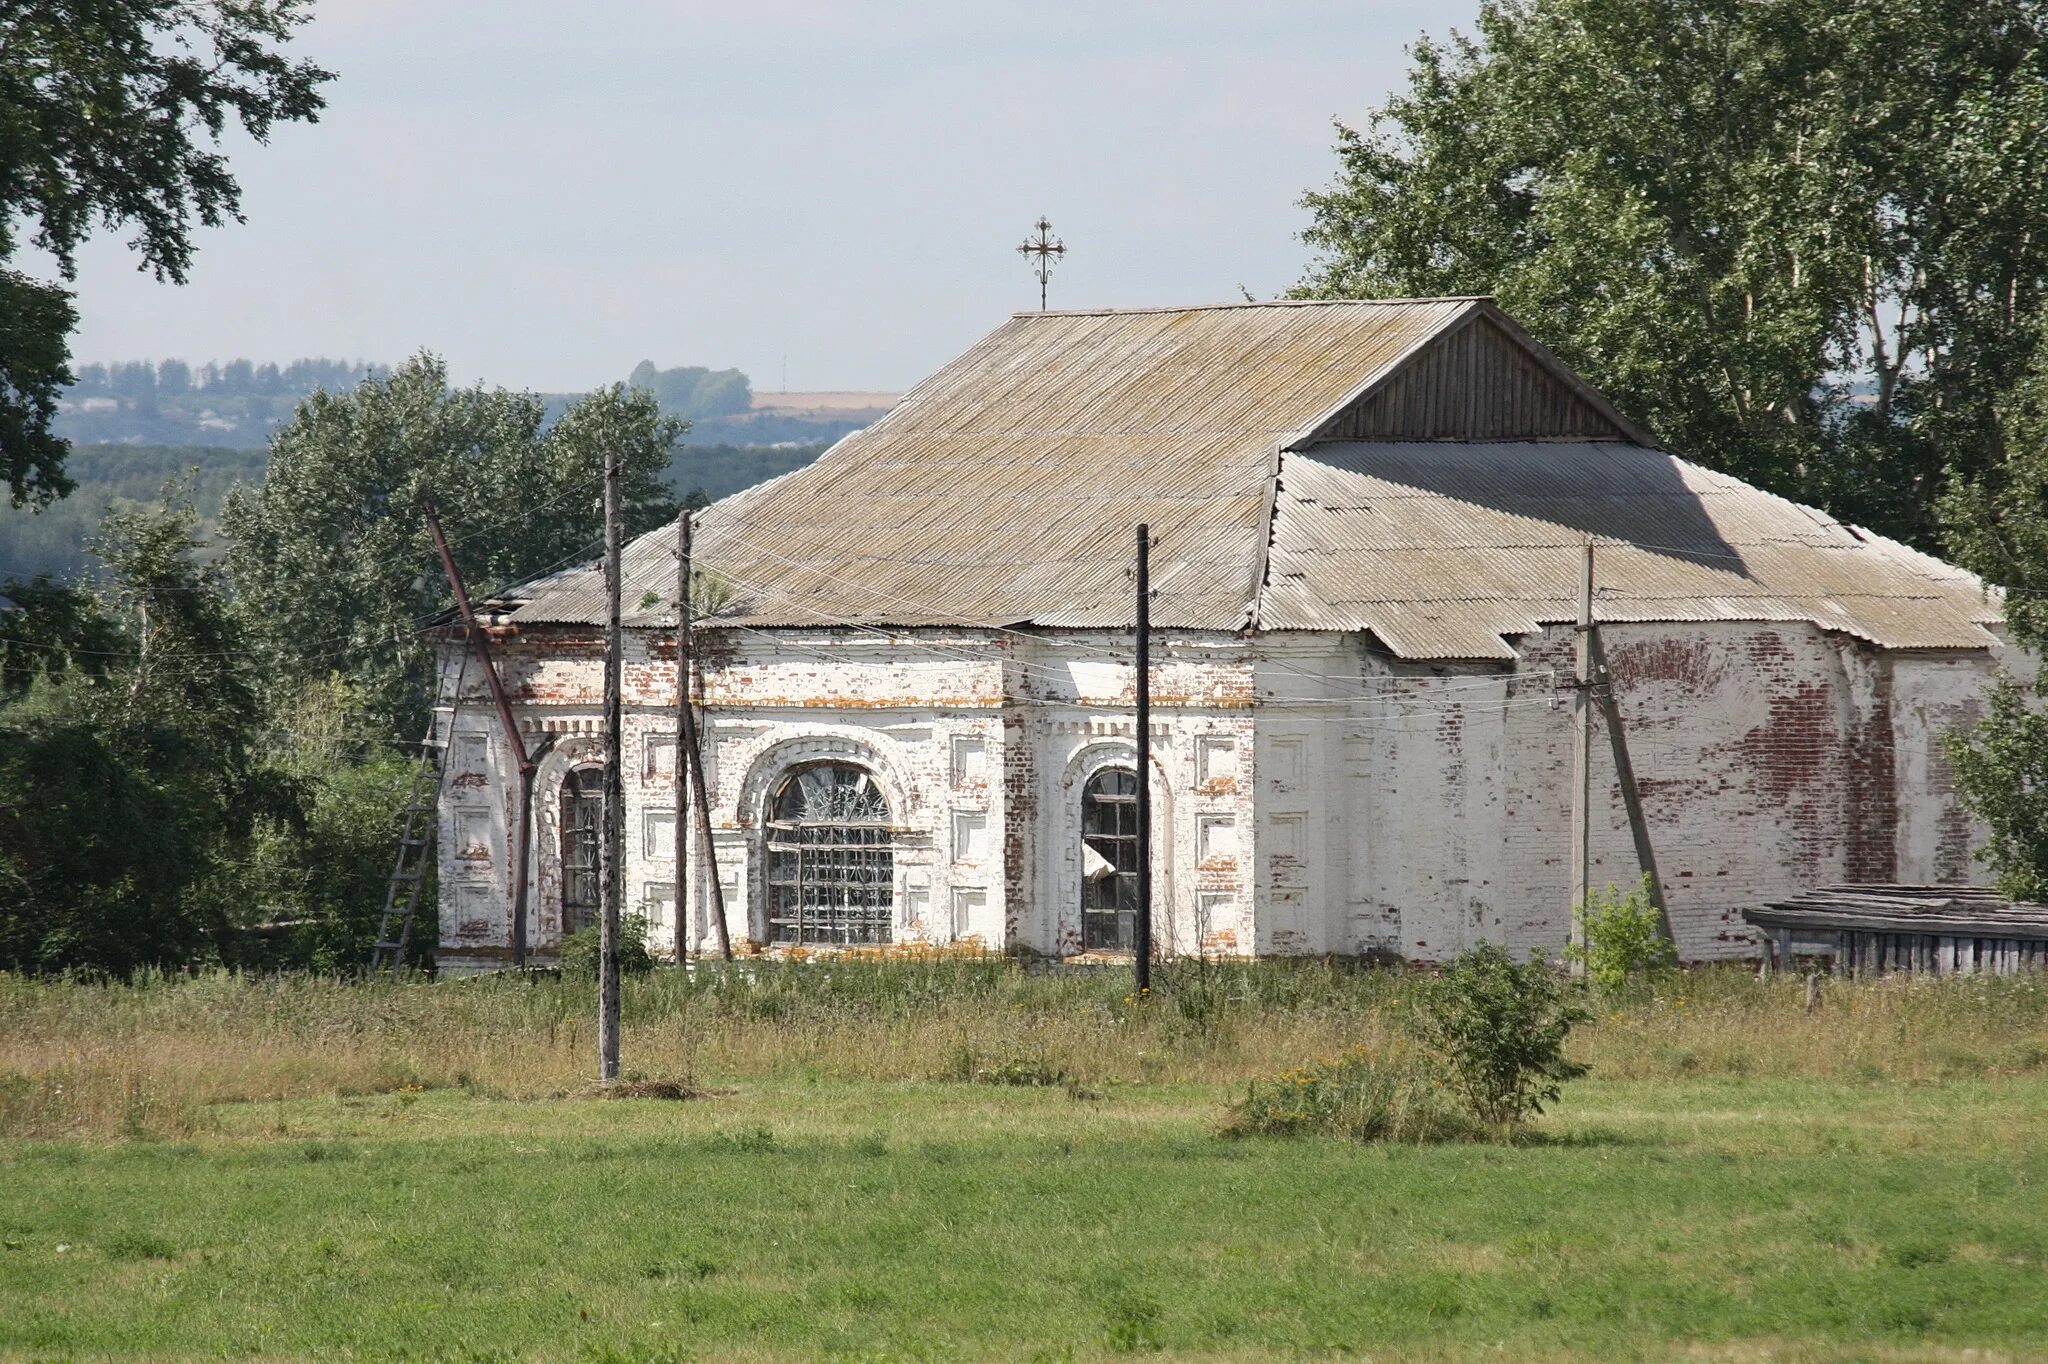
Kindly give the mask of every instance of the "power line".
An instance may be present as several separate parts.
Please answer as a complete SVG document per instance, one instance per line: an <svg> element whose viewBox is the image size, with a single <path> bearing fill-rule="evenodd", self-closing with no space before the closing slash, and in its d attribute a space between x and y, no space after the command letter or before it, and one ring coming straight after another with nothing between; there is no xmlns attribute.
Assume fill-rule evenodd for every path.
<svg viewBox="0 0 2048 1364"><path fill-rule="evenodd" d="M1131 702L1082 698L1066 699L1009 695L990 704L1060 710L1077 709L1129 713ZM1421 733L1423 729L1389 722L1397 717L1289 716L1290 724L1343 724L1360 733L1381 732ZM756 636L823 662L835 662L829 655L758 628L734 625L723 628ZM1553 694L1531 697L1506 698L1499 704L1502 709L1556 708L1559 700ZM1175 701L1154 698L1153 706L1168 710L1211 710L1214 704L1199 699ZM1454 707L1417 707L1400 717L1432 724L1424 716L1467 707ZM1286 711L1292 708L1287 702L1256 698L1256 705L1261 712ZM1239 711L1218 712L1250 714L1249 707Z"/></svg>
<svg viewBox="0 0 2048 1364"><path fill-rule="evenodd" d="M1072 676L1055 665L1039 664L1016 658L1000 659L908 639L889 631L825 612L787 593L728 575L728 580L741 586L789 601L819 618L823 623L878 638L893 646L972 663L1011 666L1070 683ZM1389 704L1401 700L1381 692L1366 694L1342 693L1330 696L1302 697L1279 694L1256 698L1262 704L1330 705L1335 704ZM1498 679L1463 679L1442 683L1442 690L1513 686L1516 682L1555 677L1556 668L1527 673L1504 674ZM1431 679L1399 678L1395 682L1435 687ZM746 627L727 626L771 638L766 632ZM1452 708L1410 704L1410 709L1447 709ZM1288 669L1312 680L1323 680L1297 669ZM1011 631L1022 638L1037 641L1040 637Z"/></svg>

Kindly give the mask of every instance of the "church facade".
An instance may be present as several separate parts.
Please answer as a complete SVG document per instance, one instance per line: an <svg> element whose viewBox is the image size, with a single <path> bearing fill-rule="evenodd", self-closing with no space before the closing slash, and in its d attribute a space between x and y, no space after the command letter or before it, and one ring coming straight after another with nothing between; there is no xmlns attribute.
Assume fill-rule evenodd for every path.
<svg viewBox="0 0 2048 1364"><path fill-rule="evenodd" d="M711 830L679 887L677 842L695 818L678 795L673 530L644 535L626 551L624 779L627 911L645 914L657 952L711 947L714 877L741 950L960 945L1060 957L1126 954L1133 938L1137 773L1152 779L1155 944L1162 954L1447 956L1483 939L1554 954L1569 932L1575 620L1585 544L1592 541L1610 676L1682 955L1703 960L1752 950L1739 909L1831 880L1967 882L1976 834L1951 792L1941 737L1977 713L2002 654L1998 603L1962 571L1663 451L1484 298L1019 314L807 468L713 504L693 526L702 604L693 677ZM603 596L594 564L540 578L479 606L535 772L526 939L538 961L596 912ZM498 966L508 957L519 781L458 630L443 643L442 666L468 686L452 716L439 842L440 960L446 970ZM1591 766L1593 884L1633 884L1638 863L1605 738ZM1134 734L1134 526L1151 532L1152 734Z"/></svg>

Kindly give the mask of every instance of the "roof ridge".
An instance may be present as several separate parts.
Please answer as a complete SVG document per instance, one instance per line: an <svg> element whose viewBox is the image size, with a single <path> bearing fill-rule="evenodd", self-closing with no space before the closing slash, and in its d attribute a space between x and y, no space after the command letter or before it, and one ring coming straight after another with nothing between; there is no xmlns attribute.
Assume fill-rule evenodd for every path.
<svg viewBox="0 0 2048 1364"><path fill-rule="evenodd" d="M1252 309L1256 308L1409 306L1443 303L1492 301L1493 295L1475 294L1362 299L1286 299L1227 301L1200 304L1062 309L1019 310L1011 314L1013 319L1102 316L1128 316Z"/></svg>
<svg viewBox="0 0 2048 1364"><path fill-rule="evenodd" d="M1263 629L1266 601L1270 586L1273 549L1279 535L1280 489L1284 461L1294 442L1283 435L1274 441L1266 473L1261 518L1263 533L1257 547L1250 595L1241 632L1256 633Z"/></svg>

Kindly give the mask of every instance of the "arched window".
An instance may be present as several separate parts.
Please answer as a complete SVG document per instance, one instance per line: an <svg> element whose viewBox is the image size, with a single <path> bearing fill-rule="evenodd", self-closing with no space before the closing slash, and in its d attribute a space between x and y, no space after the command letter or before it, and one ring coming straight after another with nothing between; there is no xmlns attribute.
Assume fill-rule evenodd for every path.
<svg viewBox="0 0 2048 1364"><path fill-rule="evenodd" d="M1123 768L1104 768L1089 779L1082 795L1083 864L1081 892L1083 950L1134 950L1137 909L1137 783L1135 773Z"/></svg>
<svg viewBox="0 0 2048 1364"><path fill-rule="evenodd" d="M565 937L595 922L600 910L599 850L604 802L602 768L582 767L572 770L563 781L560 793L559 852L562 876L562 932Z"/></svg>
<svg viewBox="0 0 2048 1364"><path fill-rule="evenodd" d="M849 763L823 762L798 768L785 776L770 798L766 826L769 938L777 944L875 944L891 942L894 916L892 825L887 801L869 773Z"/></svg>

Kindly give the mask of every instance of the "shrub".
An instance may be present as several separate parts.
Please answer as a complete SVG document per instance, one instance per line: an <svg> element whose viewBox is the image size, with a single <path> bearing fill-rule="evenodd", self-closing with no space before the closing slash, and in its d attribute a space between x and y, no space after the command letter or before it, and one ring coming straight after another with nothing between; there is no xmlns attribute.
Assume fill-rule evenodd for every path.
<svg viewBox="0 0 2048 1364"><path fill-rule="evenodd" d="M1561 1047L1572 1026L1590 1016L1570 1002L1564 984L1540 961L1517 966L1500 945L1484 943L1460 955L1422 993L1417 1018L1422 1038L1442 1062L1448 1083L1474 1117L1509 1132L1558 1097L1563 1082L1585 1073L1586 1068L1565 1058Z"/></svg>
<svg viewBox="0 0 2048 1364"><path fill-rule="evenodd" d="M655 961L647 945L648 920L643 914L628 914L621 917L619 933L619 954L621 975L651 972ZM563 938L560 950L560 965L565 974L593 978L597 973L600 944L600 925L593 923Z"/></svg>
<svg viewBox="0 0 2048 1364"><path fill-rule="evenodd" d="M1632 977L1654 978L1677 968L1676 946L1663 933L1658 912L1651 900L1647 875L1636 888L1624 894L1614 887L1589 891L1583 909L1584 947L1574 944L1565 949L1566 960L1583 964L1589 982L1610 994L1624 989Z"/></svg>
<svg viewBox="0 0 2048 1364"><path fill-rule="evenodd" d="M1339 1056L1281 1072L1268 1081L1250 1083L1244 1100L1232 1109L1224 1129L1226 1135L1334 1135L1361 1141L1399 1141L1422 1142L1467 1139L1477 1134L1466 1117L1444 1103L1442 1081L1421 1058L1375 1058L1361 1045Z"/></svg>

